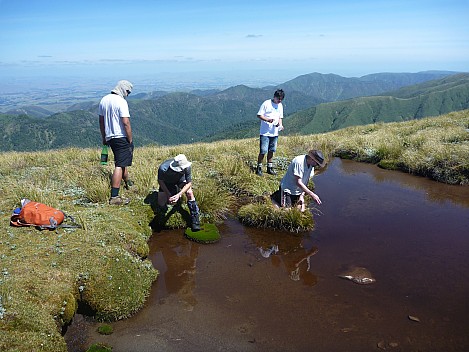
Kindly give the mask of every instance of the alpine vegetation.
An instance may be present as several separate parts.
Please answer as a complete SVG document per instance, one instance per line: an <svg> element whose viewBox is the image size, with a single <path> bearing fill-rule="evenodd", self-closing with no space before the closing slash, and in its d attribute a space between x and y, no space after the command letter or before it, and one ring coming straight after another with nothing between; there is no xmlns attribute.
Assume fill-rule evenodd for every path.
<svg viewBox="0 0 469 352"><path fill-rule="evenodd" d="M308 153L310 149L322 150L326 161L334 157L347 158L409 173L456 185L469 185L469 109L436 117L419 119L406 122L380 123L350 127L322 134L281 136L273 162L278 175L266 174L261 177L255 174L258 152L258 138L161 147L149 146L136 148L131 171L133 186L128 189L122 188L123 195L131 199L129 205L113 206L108 205L110 177L113 167L112 153L106 166L100 163L101 147L83 149L73 148L39 152L7 152L0 154L0 193L0 333L0 351L32 351L37 350L66 352L67 348L62 333L77 311L89 314L102 321L128 318L143 306L154 281L158 279L158 270L148 258L149 252L148 241L155 230L154 226L181 228L181 237L188 225L184 215L187 200L183 199L164 224L159 221L155 205L155 193L158 189L158 164L183 152L192 163L192 187L200 209L201 225L221 223L228 217L237 218L244 224L300 235L314 228L314 218L311 199L305 196L306 210L275 208L270 197L278 188L279 183L290 162L296 155ZM81 226L40 231L33 227L10 227L10 216L23 198L46 204L74 217ZM320 194L326 200L327 194Z"/></svg>

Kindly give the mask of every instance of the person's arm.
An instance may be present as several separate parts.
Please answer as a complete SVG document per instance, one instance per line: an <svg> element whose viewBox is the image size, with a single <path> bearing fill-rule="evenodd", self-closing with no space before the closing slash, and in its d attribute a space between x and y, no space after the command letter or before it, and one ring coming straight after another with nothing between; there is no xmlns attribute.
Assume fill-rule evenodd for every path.
<svg viewBox="0 0 469 352"><path fill-rule="evenodd" d="M318 204L320 204L322 203L319 197L313 192L303 183L301 178L300 177L295 175L296 179L296 182L298 186L299 187L307 194L313 198Z"/></svg>
<svg viewBox="0 0 469 352"><path fill-rule="evenodd" d="M183 187L178 193L174 195L169 198L169 202L172 204L177 202L183 194L185 194L190 188L192 184L192 182L187 182Z"/></svg>
<svg viewBox="0 0 469 352"><path fill-rule="evenodd" d="M266 117L267 116L261 115L257 115L257 116L259 119L264 121L268 123L272 123L274 120L274 119Z"/></svg>
<svg viewBox="0 0 469 352"><path fill-rule="evenodd" d="M279 120L278 125L279 131L280 131L284 130L283 121L283 117L280 117Z"/></svg>
<svg viewBox="0 0 469 352"><path fill-rule="evenodd" d="M122 121L124 129L126 133L127 139L129 143L132 143L133 139L132 136L132 131L130 122L130 118L128 117L122 117Z"/></svg>
<svg viewBox="0 0 469 352"><path fill-rule="evenodd" d="M102 138L102 143L103 145L107 144L105 137L105 132L104 117L103 115L99 115L99 120L100 130Z"/></svg>
<svg viewBox="0 0 469 352"><path fill-rule="evenodd" d="M282 106L280 102L280 104L281 108L279 116L278 126L279 130L280 131L284 130L283 121L283 104Z"/></svg>

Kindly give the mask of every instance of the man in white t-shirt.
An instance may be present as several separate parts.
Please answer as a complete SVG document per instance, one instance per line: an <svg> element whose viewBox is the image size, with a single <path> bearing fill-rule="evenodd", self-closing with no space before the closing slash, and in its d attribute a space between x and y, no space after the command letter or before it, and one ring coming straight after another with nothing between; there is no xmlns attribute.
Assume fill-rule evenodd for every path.
<svg viewBox="0 0 469 352"><path fill-rule="evenodd" d="M115 168L112 176L111 187L111 197L108 204L115 205L129 204L130 199L120 197L119 192L122 179L127 189L133 184L129 179L128 171L128 167L132 165L133 153L134 148L130 120L130 114L126 97L131 93L133 86L129 81L121 80L113 90L107 95L102 98L99 105L99 122L103 145L109 145L113 151L115 162Z"/></svg>
<svg viewBox="0 0 469 352"><path fill-rule="evenodd" d="M318 195L316 194L307 187L309 182L310 177L314 176L314 167L324 167L325 165L324 157L321 151L317 150L311 150L305 155L300 155L295 157L290 164L285 175L282 179L280 185L279 190L272 195L272 200L280 206L283 207L291 207L296 205L301 211L305 211L304 194L306 193L315 201L319 204L322 203Z"/></svg>
<svg viewBox="0 0 469 352"><path fill-rule="evenodd" d="M260 149L256 171L257 175L262 176L262 164L265 154L267 154L267 173L274 175L276 174L272 164L273 155L277 148L278 132L284 129L282 120L283 118L283 107L282 102L285 96L283 89L276 89L273 99L269 99L263 102L256 116L261 120L260 127Z"/></svg>

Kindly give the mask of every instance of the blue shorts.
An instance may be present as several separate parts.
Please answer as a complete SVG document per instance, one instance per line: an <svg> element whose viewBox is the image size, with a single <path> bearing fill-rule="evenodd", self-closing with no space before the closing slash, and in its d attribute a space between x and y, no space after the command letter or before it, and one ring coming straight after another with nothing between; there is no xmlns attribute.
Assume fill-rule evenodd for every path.
<svg viewBox="0 0 469 352"><path fill-rule="evenodd" d="M260 135L260 154L267 154L267 152L275 152L277 147L277 144L278 136L266 136Z"/></svg>

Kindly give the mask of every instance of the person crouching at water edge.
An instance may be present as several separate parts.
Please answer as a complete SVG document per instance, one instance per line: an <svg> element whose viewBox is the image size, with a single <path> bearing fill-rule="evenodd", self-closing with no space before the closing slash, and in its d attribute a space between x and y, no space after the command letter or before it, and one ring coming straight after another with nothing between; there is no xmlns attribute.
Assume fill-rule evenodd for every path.
<svg viewBox="0 0 469 352"><path fill-rule="evenodd" d="M288 208L295 206L303 212L305 209L304 195L305 193L312 197L318 204L322 203L318 195L316 194L307 187L311 175L314 175L314 168L319 167L323 168L325 165L324 157L321 151L317 150L311 150L307 153L309 154L296 156L289 165L286 173L282 179L279 188L271 197L274 203L279 206Z"/></svg>
<svg viewBox="0 0 469 352"><path fill-rule="evenodd" d="M164 209L168 203L172 205L177 203L183 194L186 194L188 201L187 202L191 217L191 227L193 231L198 231L200 228L199 210L192 188L192 181L191 164L184 154L180 154L173 158L166 160L159 166L158 173L158 181L160 188L158 194L158 205Z"/></svg>

